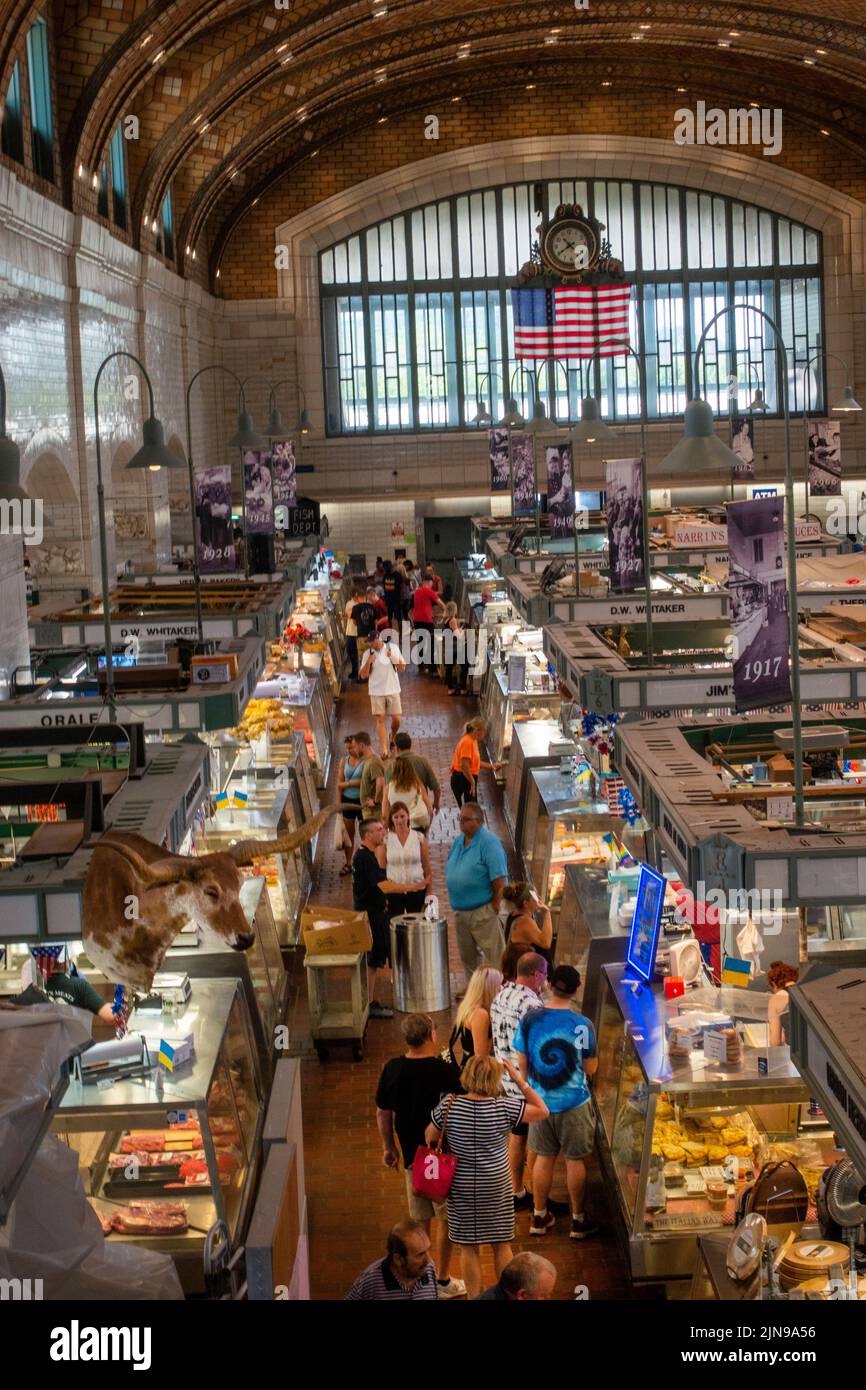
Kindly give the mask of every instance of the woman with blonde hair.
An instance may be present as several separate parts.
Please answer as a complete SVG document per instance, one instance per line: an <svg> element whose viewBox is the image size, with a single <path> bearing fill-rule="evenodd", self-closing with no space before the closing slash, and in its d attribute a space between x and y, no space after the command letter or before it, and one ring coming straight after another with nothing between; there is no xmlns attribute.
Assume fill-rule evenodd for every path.
<svg viewBox="0 0 866 1390"><path fill-rule="evenodd" d="M486 732L486 721L480 717L474 717L465 726L465 732L456 747L452 761L450 782L458 807L465 801L477 801L477 777L481 768L496 772L503 764L486 762L481 759L480 742Z"/></svg>
<svg viewBox="0 0 866 1390"><path fill-rule="evenodd" d="M471 1057L460 1072L464 1095L443 1097L434 1109L425 1135L427 1144L435 1144L444 1128L446 1148L458 1158L448 1198L448 1239L461 1246L463 1275L469 1300L478 1296L482 1287L480 1245L491 1244L497 1279L512 1258L511 1242L514 1235L514 1208L508 1152L508 1137L519 1124L540 1122L550 1114L545 1103L508 1061L500 1062L490 1056ZM502 1079L506 1070L521 1095L508 1097L502 1093Z"/></svg>
<svg viewBox="0 0 866 1390"><path fill-rule="evenodd" d="M453 1062L459 1063L454 1051L455 1043L460 1043L463 1064L471 1057L484 1057L492 1052L490 1013L491 1003L502 987L502 973L497 969L485 966L476 970L470 978L464 998L459 1007L449 1043L449 1049Z"/></svg>
<svg viewBox="0 0 866 1390"><path fill-rule="evenodd" d="M410 757L405 754L399 754L395 757L391 776L385 785L383 805L383 818L388 825L390 807L399 802L405 806L409 813L409 818L412 829L424 832L429 827L432 816L432 794L422 782Z"/></svg>

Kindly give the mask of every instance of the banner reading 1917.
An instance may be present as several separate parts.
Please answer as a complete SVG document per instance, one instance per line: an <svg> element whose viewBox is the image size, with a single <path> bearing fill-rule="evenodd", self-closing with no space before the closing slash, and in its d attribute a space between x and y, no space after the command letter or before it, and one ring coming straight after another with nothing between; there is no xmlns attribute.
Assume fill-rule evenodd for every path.
<svg viewBox="0 0 866 1390"><path fill-rule="evenodd" d="M729 559L728 587L731 595L735 708L739 712L785 703L791 699L789 657L788 595L785 571L785 537L782 499L770 497L727 504Z"/></svg>

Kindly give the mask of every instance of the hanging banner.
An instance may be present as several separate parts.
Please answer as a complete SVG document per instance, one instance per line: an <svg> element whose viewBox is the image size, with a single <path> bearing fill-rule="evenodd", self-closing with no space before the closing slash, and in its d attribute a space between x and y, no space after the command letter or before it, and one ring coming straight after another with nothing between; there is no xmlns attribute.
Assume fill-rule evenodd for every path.
<svg viewBox="0 0 866 1390"><path fill-rule="evenodd" d="M272 534L274 527L272 479L268 454L256 451L244 451L245 521L247 534Z"/></svg>
<svg viewBox="0 0 866 1390"><path fill-rule="evenodd" d="M612 592L629 591L644 587L643 514L641 459L607 460L606 469L606 511L609 551L609 587Z"/></svg>
<svg viewBox="0 0 866 1390"><path fill-rule="evenodd" d="M574 536L575 522L575 496L572 447L570 442L559 446L550 446L545 449L547 480L547 502L551 537L556 538L566 538Z"/></svg>
<svg viewBox="0 0 866 1390"><path fill-rule="evenodd" d="M514 433L512 437L513 499L513 516L531 515L535 512L536 488L534 458L534 442L532 434Z"/></svg>
<svg viewBox="0 0 866 1390"><path fill-rule="evenodd" d="M735 709L739 712L788 702L790 697L788 603L782 498L769 497L727 504L729 559L728 588L731 596Z"/></svg>
<svg viewBox="0 0 866 1390"><path fill-rule="evenodd" d="M200 572L204 574L212 573L235 572L236 562L231 511L231 465L221 465L215 467L196 469L194 478L195 522L198 528Z"/></svg>
<svg viewBox="0 0 866 1390"><path fill-rule="evenodd" d="M511 485L508 446L508 430L493 428L488 431L490 468L490 488L492 492L508 491Z"/></svg>
<svg viewBox="0 0 866 1390"><path fill-rule="evenodd" d="M808 460L810 493L816 496L841 496L841 439L840 422L833 419L821 419L808 422Z"/></svg>
<svg viewBox="0 0 866 1390"><path fill-rule="evenodd" d="M732 466L732 480L736 481L754 478L754 420L750 417L735 416L732 423L733 433L732 449L737 458L737 464Z"/></svg>
<svg viewBox="0 0 866 1390"><path fill-rule="evenodd" d="M296 468L295 450L293 441L285 441L272 444L271 467L273 482L273 500L275 524L281 529L285 528L287 514L286 509L295 505L297 497Z"/></svg>

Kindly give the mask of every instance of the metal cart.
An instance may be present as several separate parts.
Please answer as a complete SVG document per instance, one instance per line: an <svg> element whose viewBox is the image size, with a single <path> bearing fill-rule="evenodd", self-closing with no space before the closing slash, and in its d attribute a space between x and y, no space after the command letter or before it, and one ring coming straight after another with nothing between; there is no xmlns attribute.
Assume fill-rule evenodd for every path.
<svg viewBox="0 0 866 1390"><path fill-rule="evenodd" d="M362 1060L369 1009L365 951L341 955L307 955L304 962L307 975L311 1036L320 1061L327 1061L329 1054L329 1045L333 1043L350 1044L354 1061Z"/></svg>

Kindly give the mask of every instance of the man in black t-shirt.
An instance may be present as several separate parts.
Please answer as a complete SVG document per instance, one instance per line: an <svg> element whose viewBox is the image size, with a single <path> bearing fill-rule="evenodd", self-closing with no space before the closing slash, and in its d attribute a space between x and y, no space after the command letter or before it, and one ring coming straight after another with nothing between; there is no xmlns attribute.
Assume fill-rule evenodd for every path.
<svg viewBox="0 0 866 1390"><path fill-rule="evenodd" d="M389 559L384 564L384 572L382 580L382 588L390 626L399 632L402 614L402 579Z"/></svg>
<svg viewBox="0 0 866 1390"><path fill-rule="evenodd" d="M458 1067L440 1057L435 1026L431 1017L425 1014L409 1014L402 1023L402 1032L407 1045L406 1053L387 1062L381 1074L376 1093L377 1123L383 1144L383 1161L387 1167L398 1168L400 1155L395 1144L395 1131L403 1161L410 1216L421 1223L432 1242L431 1254L437 1269L438 1298L447 1299L465 1296L466 1289L463 1281L449 1276L452 1247L447 1231L447 1200L435 1203L413 1192L411 1168L416 1151L424 1142L424 1135L432 1110L444 1094L460 1093ZM431 1236L431 1221L435 1214L437 1221L436 1237Z"/></svg>
<svg viewBox="0 0 866 1390"><path fill-rule="evenodd" d="M103 1022L111 1024L115 1022L111 1004L107 1003L87 980L77 974L71 975L61 968L50 973L41 989L52 1002L63 1002L91 1013ZM17 1002L42 1002L31 996L25 999L22 995Z"/></svg>
<svg viewBox="0 0 866 1390"><path fill-rule="evenodd" d="M384 822L380 819L371 818L361 822L360 829L361 846L355 853L352 864L353 905L356 911L368 913L372 937L372 948L367 955L370 1016L374 1018L393 1018L393 1011L374 998L378 973L390 964L390 936L387 895L426 890L426 882L404 885L397 884L389 880L377 854L385 840Z"/></svg>

